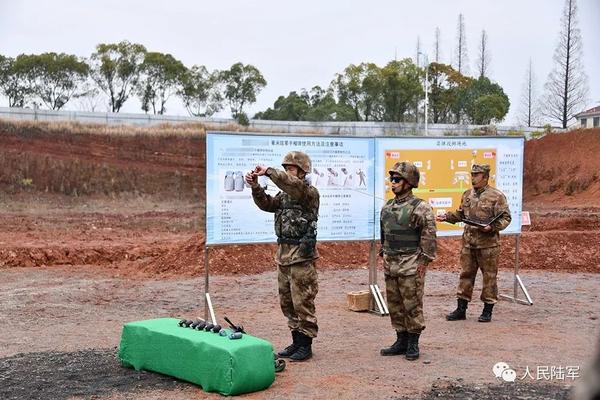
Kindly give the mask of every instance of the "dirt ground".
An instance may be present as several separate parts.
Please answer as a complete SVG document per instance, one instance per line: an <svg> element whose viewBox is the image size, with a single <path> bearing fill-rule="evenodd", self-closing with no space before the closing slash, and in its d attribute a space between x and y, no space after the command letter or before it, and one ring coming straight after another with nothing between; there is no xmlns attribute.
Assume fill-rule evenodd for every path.
<svg viewBox="0 0 600 400"><path fill-rule="evenodd" d="M124 322L161 317L191 317L203 315L204 266L203 207L203 151L198 138L169 140L128 137L109 139L88 134L77 136L49 134L42 129L26 135L0 125L0 399L196 399L221 397L203 392L199 387L154 373L121 368L115 355ZM550 136L526 143L524 209L531 212L532 226L522 228L519 256L522 278L535 302L532 307L503 301L496 307L492 324L476 323L482 305L477 299L471 304L468 321L447 323L443 316L454 308L460 238L440 238L438 258L428 272L425 301L426 330L421 339L421 359L412 363L400 357L381 358L378 350L394 341L388 317L347 311L346 292L367 288L369 242L319 243L320 292L316 300L320 329L312 361L288 367L268 390L242 396L249 399L322 399L339 398L406 399L566 399L578 378L535 376L540 368L578 367L582 375L598 341L600 309L599 293L600 191L597 130ZM285 321L279 310L271 245L218 246L210 249L210 290L218 317L226 315L244 325L249 332L272 342L276 350L290 343ZM500 279L501 292L512 295L515 237L503 237ZM493 376L492 366L499 361L507 362L520 379L528 369L534 375L509 384ZM379 283L384 286L380 268ZM34 187L24 186L31 179Z"/></svg>
<svg viewBox="0 0 600 400"><path fill-rule="evenodd" d="M365 287L368 278L365 270L321 270L320 290L317 300L320 334L314 345L314 357L310 362L289 365L268 390L243 396L252 399L311 398L419 398L431 392L481 391L490 386L500 392L541 385L542 394L550 390L551 396L522 398L560 398L575 381L571 379L536 380L528 377L513 384L500 382L492 373L492 366L499 361L507 362L522 377L527 367L534 373L539 366L585 366L598 333L597 319L600 315L597 275L528 271L522 275L535 302L532 307L502 301L497 307L492 324L482 324L475 322L482 306L477 300L472 303L467 321L450 323L444 320L444 314L453 309L456 274L443 271L431 271L428 276L425 303L427 328L421 339L421 358L413 363L398 357L379 357L378 350L394 341L388 317L347 311L345 293ZM119 366L115 354L123 322L167 316L192 317L203 314L201 298L203 278L122 280L86 266L45 268L15 268L3 271L0 298L3 309L0 320L0 377L5 382L0 387L0 397L4 399L31 398L167 398L171 399L218 398L216 394L207 394L197 387L155 374L128 370ZM242 276L212 276L211 291L218 319L225 315L243 324L250 333L271 340L276 349L287 345L288 335L284 319L278 309L274 271ZM511 291L511 273L503 270L499 285L506 294Z"/></svg>
<svg viewBox="0 0 600 400"><path fill-rule="evenodd" d="M34 398L159 399L218 398L193 385L148 372L137 372L121 368L115 356L121 330L125 322L160 317L191 317L203 315L203 246L198 234L198 209L193 203L159 201L140 198L120 199L72 200L47 195L35 202L26 196L5 198L1 205L4 224L0 237L2 261L0 288L0 399ZM422 358L413 364L399 357L383 358L378 355L379 349L392 343L394 334L387 317L347 311L346 292L367 288L367 243L328 243L320 246L323 259L319 264L320 284L317 307L321 331L315 343L313 361L288 367L268 390L243 396L256 399L313 398L476 398L566 398L574 379L522 379L511 385L494 377L491 368L496 362L505 361L519 374L544 366L585 368L597 337L600 305L598 289L600 265L595 259L596 248L580 238L585 235L597 243L597 213L564 210L539 212L539 223L523 234L522 258L526 266L528 252L534 252L541 265L523 270L522 277L535 302L532 307L501 301L490 325L475 322L482 305L474 300L467 322L448 323L443 316L455 306L457 239L440 239L441 258L428 273L425 303L427 327L421 341ZM226 315L242 324L253 334L271 341L277 350L289 343L288 333L278 305L271 246L238 246L211 249L211 292L218 317ZM511 295L514 240L506 237L503 247L507 261L501 272L501 291ZM560 244L571 258L559 264Z"/></svg>

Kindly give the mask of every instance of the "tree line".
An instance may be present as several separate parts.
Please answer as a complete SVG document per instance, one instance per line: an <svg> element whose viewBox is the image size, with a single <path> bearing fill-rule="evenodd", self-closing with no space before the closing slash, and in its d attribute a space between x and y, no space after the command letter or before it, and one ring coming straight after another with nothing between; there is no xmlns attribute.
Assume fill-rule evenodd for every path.
<svg viewBox="0 0 600 400"><path fill-rule="evenodd" d="M143 45L123 41L119 43L97 45L94 53L88 59L62 53L22 54L14 58L0 55L0 92L8 99L9 107L41 105L53 110L59 110L73 99L88 100L88 109L94 111L101 93L107 97L110 112L118 112L132 96L139 99L142 111L164 115L168 99L178 97L191 116L209 117L227 107L238 122L248 123L245 107L256 102L257 96L268 83L257 67L238 62L226 70L209 71L204 65L187 66L170 54L148 51ZM415 58L395 59L382 67L370 62L350 65L335 75L328 87L315 86L279 96L272 106L254 115L255 119L279 120L420 122L425 117L434 123L461 123L486 124L502 121L510 109L510 101L500 85L490 79L491 55L487 32L482 30L478 46L475 77L469 76L465 18L459 13L453 60L449 64L442 63L440 30L436 27L433 50L433 61L420 62L423 51L418 37ZM522 92L519 122L528 126L541 125L543 121L557 121L564 127L586 104L588 96L587 78L583 70L582 39L578 25L576 0L565 0L558 43L554 56L554 66L547 80L543 95L538 92L532 59L529 61ZM424 107L425 90L429 96L427 116Z"/></svg>
<svg viewBox="0 0 600 400"><path fill-rule="evenodd" d="M328 88L316 86L309 90L294 91L277 99L272 107L255 115L257 119L285 120L296 121L302 120L313 121L373 121L396 122L418 122L424 115L424 92L423 81L426 75L429 94L429 118L435 123L461 123L484 124L501 121L508 112L511 103L501 87L484 76L477 79L463 75L449 65L434 62L422 68L414 64L412 60L408 59L390 61L383 68L371 63L351 64L335 76Z"/></svg>
<svg viewBox="0 0 600 400"><path fill-rule="evenodd" d="M171 54L147 51L144 45L123 41L119 43L97 45L94 53L87 59L64 53L22 54L14 58L0 55L0 91L8 99L9 107L24 107L30 105L42 105L52 110L59 110L73 99L82 98L92 101L102 92L108 99L109 111L118 112L133 95L140 100L142 111L165 115L167 101L174 96L180 98L191 116L210 116L228 106L234 118L245 119L244 107L256 101L256 96L268 84L258 69L251 65L236 62L227 70L208 71L205 66L197 65L188 68Z"/></svg>

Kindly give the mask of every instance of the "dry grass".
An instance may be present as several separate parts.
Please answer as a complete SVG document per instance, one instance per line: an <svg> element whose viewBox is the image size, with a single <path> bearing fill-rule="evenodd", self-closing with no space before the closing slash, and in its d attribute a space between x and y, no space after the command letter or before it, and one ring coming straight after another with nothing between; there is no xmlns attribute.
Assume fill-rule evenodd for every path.
<svg viewBox="0 0 600 400"><path fill-rule="evenodd" d="M99 194L114 196L127 193L150 195L172 198L203 198L205 193L204 177L205 173L205 138L208 131L253 132L252 128L244 127L236 124L224 125L206 125L199 123L166 124L151 126L90 124L67 121L62 122L0 120L0 191L8 192L27 191L41 191L76 196ZM304 130L302 134L319 134Z"/></svg>
<svg viewBox="0 0 600 400"><path fill-rule="evenodd" d="M171 124L162 124L150 126L118 125L96 124L88 124L70 121L58 121L54 122L42 121L19 121L0 119L0 132L4 132L23 135L34 135L42 133L61 136L66 135L82 134L120 136L194 136L205 137L206 130L204 125L199 123Z"/></svg>
<svg viewBox="0 0 600 400"><path fill-rule="evenodd" d="M170 125L149 127L123 126L109 126L68 122L0 121L0 190L10 193L23 190L52 192L73 196L100 194L111 196L127 193L155 195L172 198L204 197L205 127L199 124Z"/></svg>

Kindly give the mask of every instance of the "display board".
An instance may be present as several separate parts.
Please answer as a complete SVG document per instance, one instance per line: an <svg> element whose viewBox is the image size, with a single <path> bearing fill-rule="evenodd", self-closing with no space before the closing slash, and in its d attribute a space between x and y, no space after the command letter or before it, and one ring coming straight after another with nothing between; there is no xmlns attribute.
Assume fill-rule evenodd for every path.
<svg viewBox="0 0 600 400"><path fill-rule="evenodd" d="M413 193L431 203L435 213L457 209L462 193L470 187L470 168L473 163L491 164L489 184L503 191L508 199L513 220L503 234L515 234L521 231L523 150L524 139L520 137L469 137L465 138L415 137L386 137L376 138L325 136L302 136L208 132L206 142L206 245L225 244L274 242L273 214L261 211L253 202L251 190L244 182L244 175L258 164L279 168L286 153L293 150L305 151L312 159L312 170L307 179L320 191L320 208L318 226L318 241L347 240L371 240L379 238L379 211L386 200L392 197L387 172L396 161L411 161L417 165L421 173L421 184ZM438 237L462 234L462 224L438 223ZM259 183L273 197L280 190L266 177L260 177Z"/></svg>
<svg viewBox="0 0 600 400"><path fill-rule="evenodd" d="M308 154L312 161L312 171L307 178L320 192L320 210L318 224L318 240L372 240L374 233L374 184L373 177L374 141L370 138L309 136L255 135L219 133L208 132L207 136L206 187L206 244L215 244L272 242L276 240L273 225L273 214L262 211L254 204L250 188L244 183L244 175L258 164L282 169L281 160L290 150L301 150ZM275 196L279 189L264 175L259 181L269 195Z"/></svg>
<svg viewBox="0 0 600 400"><path fill-rule="evenodd" d="M375 221L379 218L378 211L385 201L393 197L387 172L397 161L411 161L419 168L421 177L419 187L413 190L414 195L429 202L435 214L456 210L459 206L463 192L471 187L470 172L472 164L489 164L491 168L489 181L489 185L497 188L505 194L511 211L512 223L501 233L506 234L516 234L521 232L523 151L524 140L522 137L482 137L420 138L376 138L376 174L375 178L376 190L376 210ZM463 224L444 223L437 223L438 236L461 235L463 230ZM381 232L376 232L377 239Z"/></svg>

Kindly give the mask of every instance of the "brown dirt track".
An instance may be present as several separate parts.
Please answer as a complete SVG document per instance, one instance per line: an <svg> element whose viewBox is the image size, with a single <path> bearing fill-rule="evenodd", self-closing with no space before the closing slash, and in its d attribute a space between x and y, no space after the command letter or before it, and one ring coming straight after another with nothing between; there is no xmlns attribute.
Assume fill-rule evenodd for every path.
<svg viewBox="0 0 600 400"><path fill-rule="evenodd" d="M69 134L41 125L35 129L4 123L0 124L0 210L2 217L0 236L1 303L0 323L0 383L4 377L15 391L0 392L0 398L18 398L18 379L1 368L32 375L32 365L61 365L67 360L93 359L109 377L110 385L93 378L73 390L56 391L55 398L205 398L204 392L192 386L147 374L125 372L113 363L121 324L133 319L186 315L200 312L197 297L175 295L201 290L204 264L203 223L203 199L204 151L202 135L156 137L151 134L110 136L100 133ZM598 305L597 288L600 264L597 260L600 228L600 157L600 130L587 130L546 136L526 143L524 210L531 210L533 224L522 233L520 259L524 277L538 305L532 308L501 303L497 323L482 328L471 321L466 326L476 340L489 344L493 355L522 365L585 363L597 331ZM344 311L344 293L365 286L368 243L319 243L321 284L319 311L325 334L313 362L302 368L293 366L277 378L274 388L247 398L357 398L361 397L386 398L441 392L450 398L453 390L479 398L487 398L481 393L508 390L487 373L477 370L494 365L483 345L469 358L460 357L461 368L476 369L476 373L446 372L455 360L447 357L448 348L460 354L471 354L470 339L459 344L448 338L466 334L442 321L443 315L452 305L460 240L440 239L439 257L433 265L426 302L428 325L424 362L404 372L413 383L396 383L386 370L407 366L402 360L388 361L372 355L390 338L388 320ZM211 250L210 270L217 293L233 285L244 306L238 311L235 300L216 293L216 304L245 321L258 335L272 340L275 346L285 345L284 322L277 309L271 245L222 246ZM511 288L510 274L514 257L514 238L503 238L502 277L505 289ZM343 345L346 334L336 327L363 326L351 340L351 346L369 351L368 364L355 369L340 364L359 364L365 360ZM563 380L547 387L536 381L533 391L552 399L566 394ZM65 378L50 368L35 373L55 377L44 383L32 378L42 392ZM38 341L29 321L48 327L48 336ZM577 331L569 340L572 345L556 344L559 354L543 345L570 335ZM511 398L530 395L528 385L521 385ZM502 334L503 350L488 337ZM256 304L265 304L265 309L254 315ZM473 317L480 309L474 303ZM337 354L330 360L330 348Z"/></svg>

